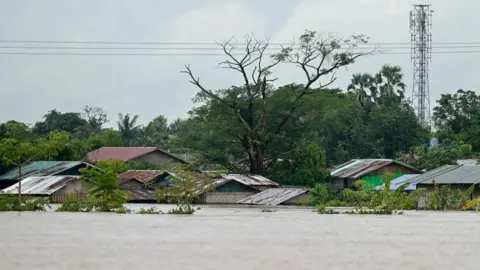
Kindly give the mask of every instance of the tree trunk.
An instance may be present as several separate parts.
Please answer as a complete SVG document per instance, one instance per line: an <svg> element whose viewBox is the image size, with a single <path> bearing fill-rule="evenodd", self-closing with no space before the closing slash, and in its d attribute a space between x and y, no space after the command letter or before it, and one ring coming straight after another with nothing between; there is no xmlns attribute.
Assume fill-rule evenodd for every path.
<svg viewBox="0 0 480 270"><path fill-rule="evenodd" d="M22 165L20 164L18 164L18 184L19 182L18 189L18 195L19 211L23 210L22 209L22 202L21 189L22 173Z"/></svg>
<svg viewBox="0 0 480 270"><path fill-rule="evenodd" d="M256 145L253 150L254 151L249 152L250 169L250 173L254 174L258 174L262 175L264 172L264 152L262 148L262 146Z"/></svg>

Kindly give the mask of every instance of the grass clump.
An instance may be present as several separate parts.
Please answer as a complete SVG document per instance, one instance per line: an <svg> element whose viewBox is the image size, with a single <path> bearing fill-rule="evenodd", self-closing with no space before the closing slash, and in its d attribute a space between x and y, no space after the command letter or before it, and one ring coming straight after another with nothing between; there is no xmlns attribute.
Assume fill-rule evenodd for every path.
<svg viewBox="0 0 480 270"><path fill-rule="evenodd" d="M158 210L154 207L149 207L151 208L140 208L140 210L136 213L139 214L160 214L164 213L160 210Z"/></svg>
<svg viewBox="0 0 480 270"><path fill-rule="evenodd" d="M267 208L265 208L261 210L261 212L272 213L270 212L275 212L275 210L273 209Z"/></svg>

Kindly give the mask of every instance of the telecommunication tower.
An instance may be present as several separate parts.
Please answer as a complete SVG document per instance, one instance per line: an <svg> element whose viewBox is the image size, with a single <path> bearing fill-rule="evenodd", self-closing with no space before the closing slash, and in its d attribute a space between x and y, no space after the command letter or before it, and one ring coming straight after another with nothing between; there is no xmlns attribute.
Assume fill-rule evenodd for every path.
<svg viewBox="0 0 480 270"><path fill-rule="evenodd" d="M432 23L431 19L433 11L430 9L430 5L422 5L413 5L413 10L410 11L411 50L411 59L413 63L413 75L412 102L418 118L422 124L429 126L430 112L429 81L429 63L431 59L432 39L431 33Z"/></svg>

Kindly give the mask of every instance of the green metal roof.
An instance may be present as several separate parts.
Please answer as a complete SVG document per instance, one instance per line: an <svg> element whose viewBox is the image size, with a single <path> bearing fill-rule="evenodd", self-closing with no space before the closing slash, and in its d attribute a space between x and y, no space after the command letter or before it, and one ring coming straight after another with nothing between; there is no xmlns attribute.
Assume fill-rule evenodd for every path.
<svg viewBox="0 0 480 270"><path fill-rule="evenodd" d="M79 165L84 162L78 161L35 161L27 164L22 167L22 179L31 176L46 176L53 175L59 173L63 171ZM15 167L0 175L0 180L17 180L19 176L18 167Z"/></svg>

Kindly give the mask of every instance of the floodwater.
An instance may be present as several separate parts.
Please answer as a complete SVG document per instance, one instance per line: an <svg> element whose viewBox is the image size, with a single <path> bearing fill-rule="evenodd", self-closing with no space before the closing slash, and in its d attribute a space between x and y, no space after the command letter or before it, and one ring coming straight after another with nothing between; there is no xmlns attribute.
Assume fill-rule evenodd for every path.
<svg viewBox="0 0 480 270"><path fill-rule="evenodd" d="M349 215L318 215L311 210L283 208L271 213L262 213L260 208L229 208L228 207L204 207L193 216L116 214L94 213L0 213L0 269L25 270L41 270L48 269L63 270L90 269L94 270L179 269L183 270L194 269L262 270L339 269L373 270L422 269L478 269L480 238L480 213L409 212L399 216Z"/></svg>

